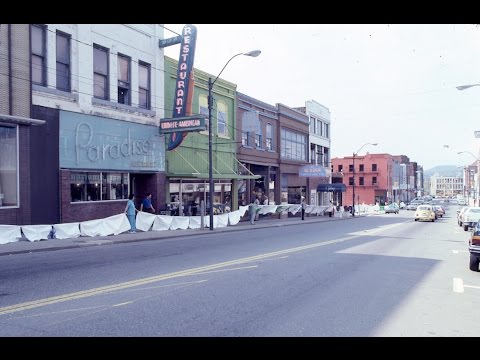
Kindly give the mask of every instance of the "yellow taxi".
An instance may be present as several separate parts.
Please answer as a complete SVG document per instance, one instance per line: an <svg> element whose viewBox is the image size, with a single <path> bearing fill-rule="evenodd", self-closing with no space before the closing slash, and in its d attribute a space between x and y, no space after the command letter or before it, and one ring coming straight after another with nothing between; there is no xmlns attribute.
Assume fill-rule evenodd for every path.
<svg viewBox="0 0 480 360"><path fill-rule="evenodd" d="M419 205L416 210L415 213L415 221L429 221L434 222L436 218L436 215L434 210L433 209L432 205L429 205L425 204L423 205Z"/></svg>

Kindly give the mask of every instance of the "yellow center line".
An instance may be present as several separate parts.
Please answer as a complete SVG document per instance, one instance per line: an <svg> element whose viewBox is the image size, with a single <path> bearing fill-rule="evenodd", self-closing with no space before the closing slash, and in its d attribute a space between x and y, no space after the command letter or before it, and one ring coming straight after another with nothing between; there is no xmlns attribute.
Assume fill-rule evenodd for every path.
<svg viewBox="0 0 480 360"><path fill-rule="evenodd" d="M272 257L306 250L350 240L359 236L349 236L343 238L291 248L273 252L219 263L155 276L145 278L97 288L71 293L41 299L17 304L0 308L0 315L23 311L53 304L63 302L109 293L133 287L184 276L188 276L233 265L237 265Z"/></svg>

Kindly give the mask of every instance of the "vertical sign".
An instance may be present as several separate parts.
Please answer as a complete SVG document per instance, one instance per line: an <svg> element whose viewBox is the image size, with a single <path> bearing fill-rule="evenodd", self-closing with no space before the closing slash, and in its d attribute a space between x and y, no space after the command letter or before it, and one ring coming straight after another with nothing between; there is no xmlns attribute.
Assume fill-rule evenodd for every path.
<svg viewBox="0 0 480 360"><path fill-rule="evenodd" d="M182 39L179 58L175 91L173 109L173 118L180 117L184 117L189 114L190 116L193 93L193 66L197 31L195 26L191 25L185 25L182 31ZM171 133L168 139L167 150L172 150L179 146L188 133L189 132L180 131Z"/></svg>

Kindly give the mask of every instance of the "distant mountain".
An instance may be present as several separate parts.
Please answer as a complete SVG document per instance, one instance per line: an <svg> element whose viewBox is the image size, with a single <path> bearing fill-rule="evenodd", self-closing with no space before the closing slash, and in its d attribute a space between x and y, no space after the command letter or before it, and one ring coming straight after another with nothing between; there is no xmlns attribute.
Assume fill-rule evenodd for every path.
<svg viewBox="0 0 480 360"><path fill-rule="evenodd" d="M441 176L461 176L462 172L462 169L457 167L456 165L440 165L427 170L424 170L424 177L427 178L432 176L437 173Z"/></svg>

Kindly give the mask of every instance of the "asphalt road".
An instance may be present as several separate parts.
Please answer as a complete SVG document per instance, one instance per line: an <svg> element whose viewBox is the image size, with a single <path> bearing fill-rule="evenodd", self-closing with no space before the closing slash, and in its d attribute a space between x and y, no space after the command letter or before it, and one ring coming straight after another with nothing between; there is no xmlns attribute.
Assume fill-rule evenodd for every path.
<svg viewBox="0 0 480 360"><path fill-rule="evenodd" d="M228 233L212 233L168 240L139 242L5 256L0 258L0 336L83 336L87 337L118 336L214 336L255 337L274 336L478 336L479 274L468 270L468 233L456 225L455 207L451 206L446 217L434 223L418 223L413 221L413 212L352 218L348 220L269 228L256 228Z"/></svg>

